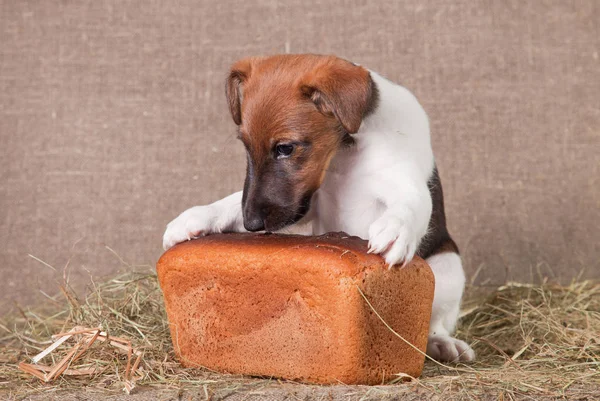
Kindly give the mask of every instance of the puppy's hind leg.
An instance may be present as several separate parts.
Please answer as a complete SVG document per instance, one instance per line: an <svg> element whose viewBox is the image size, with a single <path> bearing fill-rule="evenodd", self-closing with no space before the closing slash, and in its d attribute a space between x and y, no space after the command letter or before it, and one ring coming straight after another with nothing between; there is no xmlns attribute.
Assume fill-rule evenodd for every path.
<svg viewBox="0 0 600 401"><path fill-rule="evenodd" d="M465 283L465 277L460 256L454 252L444 252L433 255L426 259L435 276L435 288L433 306L427 348L427 354L437 360L447 362L466 362L475 360L475 353L468 344L451 336L454 331L458 318L460 305Z"/></svg>

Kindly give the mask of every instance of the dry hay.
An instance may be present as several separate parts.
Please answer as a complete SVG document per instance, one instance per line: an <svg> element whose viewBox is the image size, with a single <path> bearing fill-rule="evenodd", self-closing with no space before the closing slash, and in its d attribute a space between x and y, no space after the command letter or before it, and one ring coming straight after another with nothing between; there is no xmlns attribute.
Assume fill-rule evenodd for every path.
<svg viewBox="0 0 600 401"><path fill-rule="evenodd" d="M196 388L208 398L217 399L239 392L277 395L277 388L292 388L296 397L310 389L311 399L318 395L343 399L394 399L401 395L407 399L535 399L548 398L593 399L600 395L600 283L576 282L567 286L510 284L499 288L483 299L472 290L467 292L465 311L459 325L458 334L474 346L478 359L474 364L444 365L427 360L422 377L402 384L408 378L399 376L395 385L375 386L340 386L333 392L332 387L308 386L294 383L217 374L206 370L182 369L174 358L161 294L155 273L130 273L93 285L88 296L80 300L66 283L61 289L62 295L51 299L47 308L22 310L0 321L0 387L9 398L20 399L42 393L85 389L86 393L113 394L135 387L170 389ZM45 369L31 363L33 358L66 334L69 339L38 359L45 359ZM42 375L32 372L37 366Z"/></svg>
<svg viewBox="0 0 600 401"><path fill-rule="evenodd" d="M483 393L497 394L498 399L538 399L543 398L598 399L600 395L600 284L588 282L575 282L568 286L548 284L538 285L528 285L512 283L497 289L483 301L479 301L464 313L460 322L457 335L472 344L477 354L477 361L473 364L450 368L442 368L434 364L427 364L420 383L433 390L445 389L455 395L461 394L467 398L474 398Z"/></svg>

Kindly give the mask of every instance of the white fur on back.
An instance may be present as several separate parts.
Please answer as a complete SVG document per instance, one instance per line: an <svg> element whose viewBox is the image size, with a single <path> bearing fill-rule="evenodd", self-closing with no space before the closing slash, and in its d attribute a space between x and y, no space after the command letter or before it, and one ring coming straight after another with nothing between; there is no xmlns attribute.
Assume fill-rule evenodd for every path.
<svg viewBox="0 0 600 401"><path fill-rule="evenodd" d="M313 222L315 235L331 231L342 231L367 239L369 226L389 208L388 200L399 201L406 195L417 198L430 198L426 184L433 171L434 161L430 141L429 123L426 113L413 94L405 88L391 82L374 72L370 72L379 92L379 101L377 107L372 114L365 118L358 133L354 135L355 145L349 148L338 151L331 163L323 183L315 195L314 204L316 217ZM419 231L424 236L430 215L430 201L423 199ZM411 194L402 193L402 190L415 191ZM415 185L421 189L414 189Z"/></svg>

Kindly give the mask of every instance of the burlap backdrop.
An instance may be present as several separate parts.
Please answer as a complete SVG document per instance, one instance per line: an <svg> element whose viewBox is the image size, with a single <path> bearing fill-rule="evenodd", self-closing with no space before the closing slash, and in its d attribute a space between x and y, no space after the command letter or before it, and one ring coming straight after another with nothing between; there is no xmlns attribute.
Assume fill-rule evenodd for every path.
<svg viewBox="0 0 600 401"><path fill-rule="evenodd" d="M433 142L446 194L449 226L463 252L467 274L478 283L501 283L508 279L530 281L544 275L568 280L584 268L587 277L599 277L600 197L599 181L600 121L600 3L596 1L404 1L224 1L22 1L0 0L0 259L2 299L30 302L39 296L38 288L54 293L59 275L27 255L31 254L61 270L70 259L72 281L80 285L93 277L127 269L105 246L112 248L127 263L153 265L161 252L161 238L165 224L188 206L211 202L241 188L244 174L244 151L236 140L224 99L223 82L229 65L243 56L289 52L334 53L378 71L411 89L423 103L432 121Z"/></svg>

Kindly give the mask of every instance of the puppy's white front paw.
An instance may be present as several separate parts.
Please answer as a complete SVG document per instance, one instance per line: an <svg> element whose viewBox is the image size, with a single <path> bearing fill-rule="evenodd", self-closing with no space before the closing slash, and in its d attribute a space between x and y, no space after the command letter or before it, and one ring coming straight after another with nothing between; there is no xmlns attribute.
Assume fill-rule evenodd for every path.
<svg viewBox="0 0 600 401"><path fill-rule="evenodd" d="M163 248L167 250L178 243L186 241L196 237L210 233L213 221L215 217L210 206L196 206L185 211L167 225L163 238Z"/></svg>
<svg viewBox="0 0 600 401"><path fill-rule="evenodd" d="M426 353L433 359L443 362L470 362L475 360L475 354L472 348L464 341L445 335L430 335L428 338L427 348Z"/></svg>
<svg viewBox="0 0 600 401"><path fill-rule="evenodd" d="M415 232L405 223L399 218L395 216L384 215L369 226L369 252L381 254L384 256L386 261L391 267L399 262L403 262L403 266L411 261L417 249L419 239Z"/></svg>

